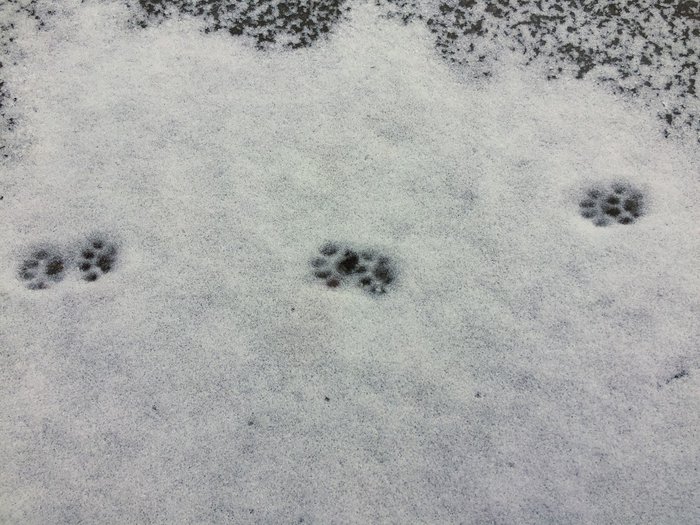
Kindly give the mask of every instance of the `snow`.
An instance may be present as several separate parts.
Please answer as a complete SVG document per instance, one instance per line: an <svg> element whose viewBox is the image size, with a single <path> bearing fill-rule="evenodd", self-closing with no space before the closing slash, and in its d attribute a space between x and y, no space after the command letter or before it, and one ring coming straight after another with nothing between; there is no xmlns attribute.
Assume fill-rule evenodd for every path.
<svg viewBox="0 0 700 525"><path fill-rule="evenodd" d="M545 81L521 66L505 67L491 79L476 82L441 60L425 27L385 20L373 5L358 5L329 38L306 50L264 52L225 34L203 34L197 21L172 19L144 30L130 27L127 7L116 3L82 4L67 0L48 31L23 30L17 43L25 57L7 71L31 144L19 160L0 166L0 364L0 522L12 523L690 523L697 520L700 336L699 154L691 142L661 139L655 115L586 81ZM309 261L328 240L370 246L394 260L399 278L388 294L376 298L352 288L329 289L312 278ZM84 282L76 270L46 290L27 290L16 269L34 246L54 245L70 259L90 235L102 235L119 246L119 266L95 282ZM646 214L632 226L597 227L580 216L578 206L588 187L625 180L645 193Z"/></svg>

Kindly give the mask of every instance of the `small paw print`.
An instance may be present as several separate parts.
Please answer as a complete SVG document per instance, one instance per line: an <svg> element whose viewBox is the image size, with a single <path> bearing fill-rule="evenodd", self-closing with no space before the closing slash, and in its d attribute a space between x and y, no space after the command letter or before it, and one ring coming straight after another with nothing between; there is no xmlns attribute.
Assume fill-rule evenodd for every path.
<svg viewBox="0 0 700 525"><path fill-rule="evenodd" d="M46 289L63 279L65 272L65 259L61 253L54 249L48 248L42 248L34 251L31 256L24 259L19 268L18 276L20 280L24 282L26 287L30 290L41 290Z"/></svg>
<svg viewBox="0 0 700 525"><path fill-rule="evenodd" d="M592 220L596 226L607 226L616 222L623 225L630 225L643 215L643 195L632 187L624 184L615 184L608 188L593 188L588 191L585 198L579 204L581 217Z"/></svg>
<svg viewBox="0 0 700 525"><path fill-rule="evenodd" d="M349 246L338 243L328 242L319 249L319 255L310 260L314 277L325 282L326 287L337 288L345 284L356 286L373 295L386 293L391 285L395 280L395 271L388 257L377 254L370 250L357 250Z"/></svg>
<svg viewBox="0 0 700 525"><path fill-rule="evenodd" d="M99 237L93 237L86 242L80 251L78 259L78 267L81 273L83 280L90 282L96 281L97 279L113 270L116 264L118 252L116 245L105 238Z"/></svg>

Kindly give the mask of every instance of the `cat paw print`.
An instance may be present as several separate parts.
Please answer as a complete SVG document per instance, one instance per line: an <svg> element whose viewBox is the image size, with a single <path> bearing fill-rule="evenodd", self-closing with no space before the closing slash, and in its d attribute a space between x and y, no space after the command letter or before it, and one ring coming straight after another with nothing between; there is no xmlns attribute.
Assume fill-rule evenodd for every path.
<svg viewBox="0 0 700 525"><path fill-rule="evenodd" d="M64 278L66 265L64 256L58 250L51 248L41 248L35 250L32 254L24 259L20 265L18 275L20 280L25 283L26 288L30 290L41 290L46 289L59 282Z"/></svg>
<svg viewBox="0 0 700 525"><path fill-rule="evenodd" d="M374 295L387 293L391 284L395 281L395 271L389 258L370 250L358 250L352 247L341 243L330 242L323 245L319 250L319 254L310 261L314 277L324 282L327 287L336 288L346 285L358 287L370 294Z"/></svg>
<svg viewBox="0 0 700 525"><path fill-rule="evenodd" d="M632 224L643 215L643 194L627 184L615 184L608 188L593 188L588 191L585 198L579 204L581 216L591 220L597 226L606 226L616 223L624 225Z"/></svg>
<svg viewBox="0 0 700 525"><path fill-rule="evenodd" d="M78 258L78 267L81 273L81 278L86 281L93 282L113 270L116 264L118 252L116 244L107 239L100 236L96 236L87 240L80 250Z"/></svg>

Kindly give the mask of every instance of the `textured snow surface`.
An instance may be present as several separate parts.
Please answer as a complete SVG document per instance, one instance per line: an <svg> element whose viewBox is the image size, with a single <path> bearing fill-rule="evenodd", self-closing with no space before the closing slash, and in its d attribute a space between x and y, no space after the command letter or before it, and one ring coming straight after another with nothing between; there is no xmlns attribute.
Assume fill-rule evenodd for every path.
<svg viewBox="0 0 700 525"><path fill-rule="evenodd" d="M142 29L124 2L58 2L48 30L24 24L16 30L16 62L3 70L26 145L0 171L0 524L140 523L693 523L700 519L698 458L700 454L700 234L700 161L694 138L663 139L655 112L612 94L589 78L547 80L504 52L489 79L474 80L468 69L443 60L425 23L398 24L369 2L355 5L327 36L300 50L265 50L222 31L203 32L200 19L173 16ZM330 243L391 260L391 283L383 294L371 294L358 285L330 286L315 276L313 261ZM591 191L614 191L618 185L637 199L639 216L625 225L609 214L603 227L581 214ZM608 203L596 201L597 213L605 215Z"/></svg>

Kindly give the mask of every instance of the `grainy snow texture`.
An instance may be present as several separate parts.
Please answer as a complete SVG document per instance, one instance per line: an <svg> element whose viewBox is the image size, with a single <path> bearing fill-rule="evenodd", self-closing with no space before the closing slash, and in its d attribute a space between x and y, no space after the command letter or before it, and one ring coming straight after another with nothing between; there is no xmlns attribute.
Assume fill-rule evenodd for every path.
<svg viewBox="0 0 700 525"><path fill-rule="evenodd" d="M274 15L236 12L218 27L210 14L225 2L209 2L199 14L180 1L165 11L144 8L151 2L61 0L4 4L0 11L13 28L0 70L10 126L1 131L7 153L0 172L0 524L146 523L496 523L695 523L699 522L700 338L700 158L693 133L665 134L656 106L643 96L614 91L595 75L564 75L572 66L562 57L562 74L550 79L504 41L488 53L489 75L476 75L472 61L445 60L440 25L425 20L440 4L405 6L348 1L328 10L269 25ZM697 98L677 96L686 116ZM651 69L646 74L655 87L663 80ZM679 66L672 52L663 67Z"/></svg>
<svg viewBox="0 0 700 525"><path fill-rule="evenodd" d="M498 66L501 51L506 49L517 55L522 64L537 66L545 78L593 78L615 92L641 98L655 110L665 123L664 135L690 134L700 140L700 108L697 89L700 46L700 3L696 0L633 0L611 1L581 0L444 0L423 2L407 0L376 0L379 5L386 3L394 8L389 13L408 21L418 17L425 20L435 36L436 48L450 61L469 65L469 75L490 77Z"/></svg>

